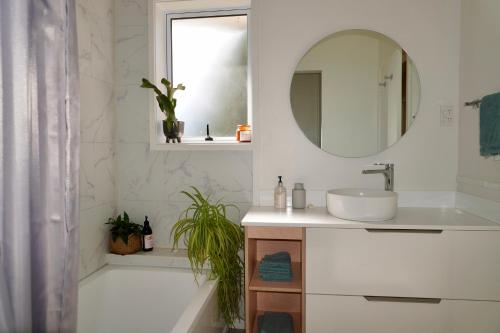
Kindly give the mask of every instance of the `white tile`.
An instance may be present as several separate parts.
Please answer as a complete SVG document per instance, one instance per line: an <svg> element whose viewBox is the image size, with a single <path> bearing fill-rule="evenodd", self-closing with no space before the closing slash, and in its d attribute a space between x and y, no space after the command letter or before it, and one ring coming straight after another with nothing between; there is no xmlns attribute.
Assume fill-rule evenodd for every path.
<svg viewBox="0 0 500 333"><path fill-rule="evenodd" d="M116 105L117 133L119 142L149 143L149 114L148 103L149 91L138 86L121 86L117 88L116 95Z"/></svg>
<svg viewBox="0 0 500 333"><path fill-rule="evenodd" d="M141 79L148 76L148 47L147 28L140 26L133 26L129 27L119 27L116 33L116 75L115 77L117 85L140 85Z"/></svg>
<svg viewBox="0 0 500 333"><path fill-rule="evenodd" d="M162 201L121 201L119 204L119 213L126 211L134 223L143 224L146 215L148 216L154 236L155 242L155 246L162 247L171 247L170 232L172 226L177 221L180 214L184 208L184 205L171 203ZM179 245L184 248L184 244Z"/></svg>
<svg viewBox="0 0 500 333"><path fill-rule="evenodd" d="M455 207L455 192L451 191L397 191L398 195L398 207ZM326 190L311 190L306 188L306 198L307 204L317 207L326 207ZM259 193L259 202L256 204L263 206L274 206L274 190L261 190ZM288 206L291 206L291 199L292 189L290 186L287 191Z"/></svg>
<svg viewBox="0 0 500 333"><path fill-rule="evenodd" d="M232 152L226 151L196 152L174 151L165 152L161 151L150 151L147 144L128 144L120 143L118 150L118 169L119 187L118 191L120 200L165 200L171 202L184 202L187 198L179 192L194 186L207 193L212 193L234 202L252 202L252 165L251 152Z"/></svg>
<svg viewBox="0 0 500 333"><path fill-rule="evenodd" d="M77 15L77 26L79 54L79 60L80 72L113 84L114 74L114 27L113 0L78 0L76 5Z"/></svg>
<svg viewBox="0 0 500 333"><path fill-rule="evenodd" d="M115 130L116 122L115 117L114 89L112 84L82 74L80 75L81 125L81 142L105 142L110 143L114 142Z"/></svg>
<svg viewBox="0 0 500 333"><path fill-rule="evenodd" d="M91 4L92 10L98 21L104 22L108 25L114 26L114 0L86 0Z"/></svg>
<svg viewBox="0 0 500 333"><path fill-rule="evenodd" d="M90 28L92 23L91 20L90 5L88 0L78 0L76 3L76 11L77 31L78 45L79 65L79 69L80 73L84 73L91 76L91 33Z"/></svg>
<svg viewBox="0 0 500 333"><path fill-rule="evenodd" d="M170 233L173 225L178 221L181 214L190 204L189 202L175 203L164 201L129 201L125 200L119 202L119 213L126 211L132 220L136 223L142 224L146 215L147 215L152 227L155 240L155 246L162 247L172 247L173 243L170 237ZM250 207L251 203L235 203L238 209L228 208L227 215L230 220L239 224L241 220ZM178 244L180 248L186 248L182 241ZM225 200L224 203L229 204L231 200Z"/></svg>
<svg viewBox="0 0 500 333"><path fill-rule="evenodd" d="M115 154L113 144L109 143L82 143L80 149L81 153L80 172L80 205L81 209L85 209L101 205L104 203L115 201Z"/></svg>
<svg viewBox="0 0 500 333"><path fill-rule="evenodd" d="M119 200L158 200L165 197L165 192L163 182L163 165L161 156L157 151L150 152L147 144L129 144L119 143L117 152L118 156L117 160L118 194Z"/></svg>
<svg viewBox="0 0 500 333"><path fill-rule="evenodd" d="M109 238L108 227L104 223L115 214L115 208L113 204L109 203L89 209L83 210L80 213L80 270L79 275L80 279L94 272L105 264L105 255L108 251L108 242Z"/></svg>
<svg viewBox="0 0 500 333"><path fill-rule="evenodd" d="M497 202L482 198L472 195L465 193L457 192L456 205L459 209L466 211L470 213L484 218L495 222L500 223L500 204Z"/></svg>
<svg viewBox="0 0 500 333"><path fill-rule="evenodd" d="M122 26L147 26L147 17L148 9L146 0L115 0L116 25L117 27Z"/></svg>
<svg viewBox="0 0 500 333"><path fill-rule="evenodd" d="M112 21L106 21L98 20L91 25L91 62L92 76L107 82L113 83L114 77L114 34Z"/></svg>
<svg viewBox="0 0 500 333"><path fill-rule="evenodd" d="M398 207L440 207L442 208L455 207L455 191L397 191L398 195Z"/></svg>

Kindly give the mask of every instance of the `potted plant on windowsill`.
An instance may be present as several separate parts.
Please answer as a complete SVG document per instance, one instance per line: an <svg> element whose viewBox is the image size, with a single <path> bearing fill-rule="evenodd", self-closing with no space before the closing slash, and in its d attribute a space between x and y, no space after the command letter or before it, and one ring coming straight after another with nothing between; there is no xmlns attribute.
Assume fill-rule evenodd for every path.
<svg viewBox="0 0 500 333"><path fill-rule="evenodd" d="M125 255L134 253L138 251L142 248L142 243L141 234L142 226L138 224L131 222L127 213L124 211L123 216L119 215L115 218L109 218L106 224L111 225L110 232L110 238L109 242L110 246L110 252L116 254Z"/></svg>
<svg viewBox="0 0 500 333"><path fill-rule="evenodd" d="M191 268L197 278L207 268L209 279L218 279L218 309L227 325L233 327L236 320L241 319L240 312L240 299L243 289L243 261L239 255L239 251L243 249L244 241L244 234L242 228L227 218L226 213L229 207L237 208L236 206L223 204L219 201L212 203L209 196L205 197L197 188L193 187L193 193L182 191L193 203L181 214L180 219L176 222L171 231L171 238L173 235L173 249L178 248L179 240L184 239Z"/></svg>
<svg viewBox="0 0 500 333"><path fill-rule="evenodd" d="M166 142L170 144L170 141L180 143L182 135L184 131L184 121L178 121L175 115L175 111L177 100L173 96L177 90L185 90L185 86L183 84L179 84L174 88L171 82L164 78L160 82L166 87L167 93L166 95L162 93L160 89L148 80L143 77L141 87L145 88L153 89L156 94L156 99L160 109L165 116L163 123L163 131L166 138Z"/></svg>

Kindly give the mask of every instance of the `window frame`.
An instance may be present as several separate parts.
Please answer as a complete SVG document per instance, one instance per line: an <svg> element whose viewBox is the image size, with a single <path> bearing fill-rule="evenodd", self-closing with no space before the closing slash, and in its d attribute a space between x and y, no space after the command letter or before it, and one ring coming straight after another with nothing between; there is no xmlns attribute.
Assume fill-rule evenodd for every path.
<svg viewBox="0 0 500 333"><path fill-rule="evenodd" d="M252 125L251 63L250 58L251 50L249 22L250 18L250 2L246 0L204 0L176 1L154 0L150 6L150 41L150 76L155 84L159 84L162 77L167 77L170 81L172 77L171 30L171 20L179 18L209 17L247 15L247 60L247 122ZM161 122L162 115L151 91L148 99L150 106L150 150L157 150L248 150L252 149L252 143L238 143L235 137L214 137L214 141L204 141L204 137L183 137L182 143L178 144L166 143L162 141L163 137Z"/></svg>

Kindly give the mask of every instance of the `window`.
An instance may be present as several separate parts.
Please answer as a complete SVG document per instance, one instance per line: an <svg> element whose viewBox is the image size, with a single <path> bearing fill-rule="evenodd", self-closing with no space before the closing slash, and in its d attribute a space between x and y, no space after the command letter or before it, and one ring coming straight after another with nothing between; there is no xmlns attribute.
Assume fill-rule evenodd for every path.
<svg viewBox="0 0 500 333"><path fill-rule="evenodd" d="M187 90L176 93L177 104L176 111L177 118L185 122L183 141L187 142L194 141L202 141L206 135L206 125L210 124L210 135L217 141L234 141L235 132L238 124L246 124L250 122L248 114L248 55L247 14L246 10L223 10L216 11L177 13L166 13L166 77L176 85L183 82Z"/></svg>
<svg viewBox="0 0 500 333"><path fill-rule="evenodd" d="M251 72L249 64L249 33L247 27L250 15L250 0L184 0L180 1L162 0L150 0L149 23L150 66L149 78L161 87L160 79L166 77L176 85L183 82L187 90L177 92L175 96L177 100L176 115L179 120L184 121L184 133L181 144L166 144L162 126L163 116L152 94L150 101L150 149L158 150L253 150L253 144L238 144L235 138L236 127L240 124L252 124L251 91ZM210 134L214 141L205 141L207 123L210 125Z"/></svg>

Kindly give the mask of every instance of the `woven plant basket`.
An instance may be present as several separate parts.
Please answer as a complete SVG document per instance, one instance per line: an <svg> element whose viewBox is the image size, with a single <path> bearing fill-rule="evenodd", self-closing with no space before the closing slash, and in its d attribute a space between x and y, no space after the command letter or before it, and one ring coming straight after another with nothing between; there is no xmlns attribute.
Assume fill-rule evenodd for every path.
<svg viewBox="0 0 500 333"><path fill-rule="evenodd" d="M142 247L141 236L138 234L133 234L128 236L128 244L125 244L121 238L118 236L114 242L113 238L110 234L109 242L110 246L110 252L116 254L125 255L134 253L139 251Z"/></svg>

